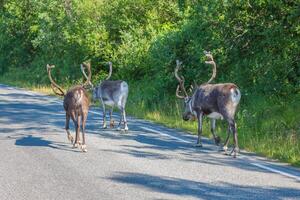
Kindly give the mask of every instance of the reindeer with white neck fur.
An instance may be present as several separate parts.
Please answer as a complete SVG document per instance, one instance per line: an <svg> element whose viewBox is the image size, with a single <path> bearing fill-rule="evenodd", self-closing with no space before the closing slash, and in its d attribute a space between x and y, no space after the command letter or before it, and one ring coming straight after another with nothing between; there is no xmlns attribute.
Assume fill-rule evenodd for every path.
<svg viewBox="0 0 300 200"><path fill-rule="evenodd" d="M229 127L228 134L223 147L223 151L227 152L227 148L229 141L230 131L233 135L234 139L234 146L230 154L235 157L239 151L238 141L237 134L237 129L234 117L235 117L235 113L241 97L241 94L238 88L235 84L231 83L211 84L211 81L215 78L216 74L216 64L211 53L204 51L207 58L206 64L212 65L213 69L213 74L209 81L197 87L194 92L192 96L189 96L185 89L183 76L179 77L178 72L182 63L177 60L176 63L177 65L175 69L175 76L179 83L179 84L176 90L176 96L179 98L184 99L184 111L182 116L185 121L189 120L196 117L198 121L198 137L196 145L202 147L201 138L202 132L203 116L211 117L211 131L213 135L215 142L217 145L220 143L220 139L215 133L215 127L216 119L225 119L228 123ZM183 96L178 93L183 92Z"/></svg>

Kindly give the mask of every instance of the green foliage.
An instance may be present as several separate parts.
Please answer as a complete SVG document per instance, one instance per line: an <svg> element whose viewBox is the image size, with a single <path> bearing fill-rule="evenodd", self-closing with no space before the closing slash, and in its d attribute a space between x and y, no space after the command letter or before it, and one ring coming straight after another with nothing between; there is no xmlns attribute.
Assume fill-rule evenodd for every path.
<svg viewBox="0 0 300 200"><path fill-rule="evenodd" d="M300 83L300 1L242 0L225 1L221 0L202 1L184 0L75 0L71 1L61 0L45 0L41 1L31 0L8 0L0 2L0 73L2 80L14 78L14 82L27 83L33 85L49 85L45 67L48 62L57 66L53 76L66 86L82 81L79 66L83 61L90 60L92 64L93 82L97 83L107 75L108 68L107 61L113 61L113 79L124 79L130 83L129 102L140 110L143 117L147 117L149 113L153 113L170 126L184 127L194 131L195 125L185 125L180 120L180 105L175 99L176 81L173 74L176 59L180 59L184 66L182 73L186 80L186 86L196 83L200 84L207 81L212 73L210 67L204 64L203 50L211 50L217 63L217 77L215 82L235 82L242 90L242 100L238 116L242 145L246 148L294 162L280 150L273 150L272 143L278 144L286 138L299 138L300 109L299 105ZM284 143L294 154L299 153L299 141L295 145L292 141ZM132 107L131 112L139 115Z"/></svg>

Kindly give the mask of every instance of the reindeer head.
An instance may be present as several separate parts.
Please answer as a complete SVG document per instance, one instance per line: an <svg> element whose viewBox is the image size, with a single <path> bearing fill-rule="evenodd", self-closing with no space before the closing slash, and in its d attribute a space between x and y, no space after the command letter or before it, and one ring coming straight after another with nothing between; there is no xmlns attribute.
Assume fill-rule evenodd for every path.
<svg viewBox="0 0 300 200"><path fill-rule="evenodd" d="M92 94L92 101L97 101L95 100L100 99L100 93L101 81L100 84L95 87L94 86L91 82L89 77L86 74L84 70L84 68L90 69L90 63L86 64L84 63L82 64L81 65L81 69L82 73L87 80L84 85L90 84L89 85L91 86ZM108 62L109 66L109 74L107 78L105 79L107 80L111 77L112 73L112 62Z"/></svg>
<svg viewBox="0 0 300 200"><path fill-rule="evenodd" d="M100 99L100 93L99 88L100 90L100 84L98 85L97 86L93 88L92 93L92 101L95 102L96 102L97 99Z"/></svg>
<svg viewBox="0 0 300 200"><path fill-rule="evenodd" d="M185 88L184 83L185 80L183 76L179 76L178 73L179 70L181 66L182 62L181 62L178 60L176 60L175 77L178 81L179 83L176 90L176 97L182 99L184 99L184 103L182 116L183 120L187 121L193 119L197 118L196 117L192 109L192 97L189 95L188 94ZM183 95L178 94L182 91Z"/></svg>

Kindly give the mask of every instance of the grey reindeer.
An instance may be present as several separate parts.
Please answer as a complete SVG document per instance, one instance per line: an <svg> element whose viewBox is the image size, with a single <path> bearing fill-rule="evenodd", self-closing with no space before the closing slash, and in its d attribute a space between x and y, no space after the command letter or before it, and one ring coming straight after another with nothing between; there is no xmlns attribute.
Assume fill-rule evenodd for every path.
<svg viewBox="0 0 300 200"><path fill-rule="evenodd" d="M65 93L61 87L55 83L51 75L51 70L56 66L47 64L47 68L48 76L50 80L52 89L54 92L56 94L64 97L63 104L64 109L66 113L65 129L67 133L68 140L72 142L74 147L80 147L83 152L87 152L85 138L85 127L88 114L89 106L90 102L88 96L85 86L89 83L91 79L91 75L90 64L84 64L88 71L87 79L84 85L77 85L71 88ZM75 142L69 130L69 125L70 117L74 123L76 133L75 138ZM81 143L80 136L80 127L82 131L82 141Z"/></svg>
<svg viewBox="0 0 300 200"><path fill-rule="evenodd" d="M232 133L234 138L234 146L230 154L234 153L232 157L236 157L239 151L237 132L237 127L235 121L235 113L241 97L241 93L237 86L233 83L229 83L211 84L211 81L215 78L216 74L216 64L211 53L206 51L205 50L205 55L207 59L206 64L212 65L213 73L209 81L196 87L192 95L189 96L185 88L184 83L184 77L177 75L182 63L178 60L176 61L175 76L179 83L176 90L176 96L181 99L184 99L184 110L182 116L183 120L187 121L197 117L198 123L198 137L196 145L202 147L201 138L202 132L203 116L206 116L211 119L211 130L216 144L218 145L220 142L220 138L215 133L216 119L225 119L228 123L228 134L224 144L223 149L227 155L228 144L229 142L230 133ZM183 95L178 94L181 92Z"/></svg>
<svg viewBox="0 0 300 200"><path fill-rule="evenodd" d="M125 81L119 80L109 80L112 74L112 63L108 61L109 67L109 74L106 80L102 81L98 86L94 87L90 81L90 84L93 88L93 93L92 97L94 101L98 99L101 101L103 108L103 128L107 128L106 119L106 105L111 107L110 112L110 128L114 127L114 122L112 118L112 115L114 107L117 106L121 113L120 121L117 129L121 131L121 125L123 120L124 124L124 130L127 131L128 129L127 121L126 116L125 110L128 93L129 90L128 85ZM87 76L84 71L83 69L82 71L83 75L87 78Z"/></svg>

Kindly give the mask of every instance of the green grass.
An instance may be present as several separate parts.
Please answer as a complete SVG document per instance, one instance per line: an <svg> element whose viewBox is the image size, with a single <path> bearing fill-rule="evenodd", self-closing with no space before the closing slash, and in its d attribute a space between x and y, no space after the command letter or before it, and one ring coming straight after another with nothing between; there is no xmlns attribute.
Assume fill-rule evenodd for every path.
<svg viewBox="0 0 300 200"><path fill-rule="evenodd" d="M279 98L260 96L242 96L242 100L237 114L238 134L239 144L241 148L271 158L289 163L300 168L300 95L296 94L287 98ZM127 113L133 116L149 120L173 128L177 128L185 130L192 134L197 134L197 122L186 122L181 119L181 101L175 100L175 96L167 96L161 99L160 103L155 102L147 103L146 96L134 91L138 91L140 87L138 83L131 83L129 97L127 105ZM49 85L31 84L26 81L15 81L15 74L9 74L4 77L0 77L0 82L7 84L21 87L47 94L53 94ZM224 141L226 135L227 125L225 121L217 121L217 132ZM203 135L211 138L209 119L204 119Z"/></svg>

